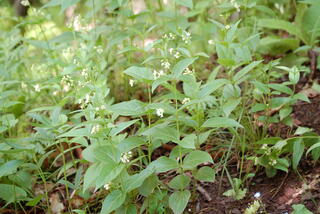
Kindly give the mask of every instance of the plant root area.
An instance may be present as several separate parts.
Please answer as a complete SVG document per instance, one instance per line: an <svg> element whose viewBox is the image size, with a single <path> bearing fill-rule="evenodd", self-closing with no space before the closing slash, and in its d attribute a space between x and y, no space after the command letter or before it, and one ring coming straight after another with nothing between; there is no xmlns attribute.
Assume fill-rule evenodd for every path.
<svg viewBox="0 0 320 214"><path fill-rule="evenodd" d="M199 184L201 187L197 197L189 208L189 213L210 214L239 214L244 213L246 209L256 200L260 201L261 206L259 210L262 213L276 214L289 213L293 212L292 205L297 204L304 204L304 206L314 213L320 213L320 164L308 159L302 159L298 168L299 173L291 171L288 173L278 171L277 175L271 178L267 178L264 172L260 173L243 185L247 190L246 197L241 200L236 200L230 197L223 196L223 192L232 188L227 176L221 177L217 177L215 183L205 183ZM310 98L310 103L302 102L298 102L293 108L293 116L295 125L311 128L320 135L320 95ZM269 128L270 135L275 131L280 132L280 136L287 137L288 131L292 128L280 124ZM235 173L230 175L233 177L239 177L236 170L229 169ZM262 194L258 199L253 196L258 193Z"/></svg>

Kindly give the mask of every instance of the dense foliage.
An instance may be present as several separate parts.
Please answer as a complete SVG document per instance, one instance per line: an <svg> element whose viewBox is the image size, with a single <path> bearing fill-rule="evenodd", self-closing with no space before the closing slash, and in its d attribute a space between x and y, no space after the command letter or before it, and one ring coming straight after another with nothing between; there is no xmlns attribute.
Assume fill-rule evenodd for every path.
<svg viewBox="0 0 320 214"><path fill-rule="evenodd" d="M24 17L15 16L14 6L5 1L0 2L0 133L0 195L2 207L14 210L48 210L53 213L129 213L182 213L187 210L188 202L197 196L197 185L202 182L214 182L216 175L227 176L233 188L223 194L239 200L246 195L246 183L259 172L264 171L268 177L275 176L278 171L298 170L301 158L305 155L317 161L320 156L320 138L309 128L296 126L291 116L294 104L298 102L309 102L308 95L295 90L300 78L307 77L312 88L319 91L319 85L314 81L319 64L320 4L317 0L298 1L294 0L140 0L72 0L68 1L52 0L30 5L28 1L22 0L21 4L29 6L28 15ZM53 206L52 191L65 191L65 207ZM283 124L290 127L286 135L270 134L269 127L273 124ZM236 159L238 176L231 177L228 164L230 159ZM75 205L76 198L86 201Z"/></svg>

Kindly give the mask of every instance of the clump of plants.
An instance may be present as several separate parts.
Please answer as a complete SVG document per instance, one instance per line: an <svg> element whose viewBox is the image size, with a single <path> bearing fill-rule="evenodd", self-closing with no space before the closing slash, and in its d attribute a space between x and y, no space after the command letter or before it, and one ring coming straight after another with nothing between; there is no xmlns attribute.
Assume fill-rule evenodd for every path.
<svg viewBox="0 0 320 214"><path fill-rule="evenodd" d="M29 10L26 17L12 17L15 7L6 2L0 2L0 10L5 12L0 26L0 199L4 209L40 212L46 210L52 213L171 213L198 212L192 203L203 191L202 184L214 184L226 176L231 188L220 195L240 200L246 197L252 178L262 171L269 177L275 176L279 170L288 173L289 169L298 172L302 156L310 153L313 160L319 160L319 137L309 128L296 125L292 116L294 105L299 102L310 102L308 95L296 89L302 77L311 77L308 83L316 89L316 82L313 77L318 68L314 63L319 62L319 15L315 10L320 7L317 1L251 1L243 0L221 1L199 0L150 1L108 0L41 1L37 4L23 0L18 2ZM279 123L290 128L287 135L271 134L270 127ZM258 198L243 212L254 213L266 208ZM231 171L235 168L229 164L231 160L236 160L236 177ZM286 12L293 9L297 12L294 18ZM297 204L295 211L306 208ZM295 22L300 28L292 27Z"/></svg>

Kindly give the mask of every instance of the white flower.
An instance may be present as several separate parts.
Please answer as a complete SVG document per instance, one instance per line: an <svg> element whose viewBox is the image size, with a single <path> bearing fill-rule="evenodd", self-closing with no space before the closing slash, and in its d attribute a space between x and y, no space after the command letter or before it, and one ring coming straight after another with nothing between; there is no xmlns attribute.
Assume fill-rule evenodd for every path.
<svg viewBox="0 0 320 214"><path fill-rule="evenodd" d="M184 70L183 75L192 74L193 72L193 70L190 70L188 67Z"/></svg>
<svg viewBox="0 0 320 214"><path fill-rule="evenodd" d="M190 42L191 38L191 33L186 31L183 31L183 34L181 35L182 39L186 44Z"/></svg>
<svg viewBox="0 0 320 214"><path fill-rule="evenodd" d="M268 163L272 166L275 166L277 164L277 160L273 160Z"/></svg>
<svg viewBox="0 0 320 214"><path fill-rule="evenodd" d="M175 52L174 56L177 60L180 56L180 54L177 50L177 52Z"/></svg>
<svg viewBox="0 0 320 214"><path fill-rule="evenodd" d="M21 82L21 86L24 90L25 89L27 88L27 84L23 82Z"/></svg>
<svg viewBox="0 0 320 214"><path fill-rule="evenodd" d="M173 54L174 49L173 48L169 48L169 53L172 54Z"/></svg>
<svg viewBox="0 0 320 214"><path fill-rule="evenodd" d="M97 133L100 129L102 127L99 125L94 125L92 128L90 133L93 134Z"/></svg>
<svg viewBox="0 0 320 214"><path fill-rule="evenodd" d="M36 92L40 92L40 86L41 85L37 84L33 86L35 87L34 88Z"/></svg>
<svg viewBox="0 0 320 214"><path fill-rule="evenodd" d="M25 7L30 5L29 1L27 0L21 0L20 4L21 2L21 5L25 6Z"/></svg>
<svg viewBox="0 0 320 214"><path fill-rule="evenodd" d="M257 192L254 194L254 198L260 198L261 197L261 193L259 192Z"/></svg>
<svg viewBox="0 0 320 214"><path fill-rule="evenodd" d="M262 149L267 149L268 147L268 145L267 144L263 144L261 148Z"/></svg>
<svg viewBox="0 0 320 214"><path fill-rule="evenodd" d="M225 28L226 30L230 29L230 25L226 25Z"/></svg>
<svg viewBox="0 0 320 214"><path fill-rule="evenodd" d="M121 162L126 163L130 162L130 158L132 157L132 152L130 151L128 152L126 152L121 154L121 159L120 157Z"/></svg>
<svg viewBox="0 0 320 214"><path fill-rule="evenodd" d="M237 12L240 12L240 5L238 3L234 3L233 6L236 8Z"/></svg>
<svg viewBox="0 0 320 214"><path fill-rule="evenodd" d="M132 88L135 82L135 80L131 79L129 80L129 84Z"/></svg>
<svg viewBox="0 0 320 214"><path fill-rule="evenodd" d="M162 118L163 117L164 109L160 108L156 109L156 114L160 117Z"/></svg>
<svg viewBox="0 0 320 214"><path fill-rule="evenodd" d="M160 70L159 72L155 70L154 71L153 73L154 79L158 79L160 77L165 74L163 70Z"/></svg>
<svg viewBox="0 0 320 214"><path fill-rule="evenodd" d="M68 84L64 84L63 89L64 92L68 92L70 89L70 85Z"/></svg>
<svg viewBox="0 0 320 214"><path fill-rule="evenodd" d="M53 96L57 96L59 92L57 91L55 91L51 94L53 94Z"/></svg>
<svg viewBox="0 0 320 214"><path fill-rule="evenodd" d="M165 69L169 69L170 67L170 63L166 60L161 60L161 66L165 68Z"/></svg>
<svg viewBox="0 0 320 214"><path fill-rule="evenodd" d="M81 71L81 76L85 77L86 79L88 76L88 68L87 70L86 68Z"/></svg>
<svg viewBox="0 0 320 214"><path fill-rule="evenodd" d="M208 44L213 45L214 44L214 40L208 40Z"/></svg>
<svg viewBox="0 0 320 214"><path fill-rule="evenodd" d="M86 94L85 99L85 104L88 104L90 101L90 94Z"/></svg>
<svg viewBox="0 0 320 214"><path fill-rule="evenodd" d="M174 40L175 39L175 35L173 33L169 33L169 38L170 40Z"/></svg>
<svg viewBox="0 0 320 214"><path fill-rule="evenodd" d="M96 47L95 45L94 50L95 48L98 54L102 54L103 52L103 50L101 46Z"/></svg>
<svg viewBox="0 0 320 214"><path fill-rule="evenodd" d="M186 103L190 102L190 98L185 98L182 100L182 104L186 104Z"/></svg>
<svg viewBox="0 0 320 214"><path fill-rule="evenodd" d="M111 183L106 183L104 186L105 189L108 190L110 189L111 185Z"/></svg>

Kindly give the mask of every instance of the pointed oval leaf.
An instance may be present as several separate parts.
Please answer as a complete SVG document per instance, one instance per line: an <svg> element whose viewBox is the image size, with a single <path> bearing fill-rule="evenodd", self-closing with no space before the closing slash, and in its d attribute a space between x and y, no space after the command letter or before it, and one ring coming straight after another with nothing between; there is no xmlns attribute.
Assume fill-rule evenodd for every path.
<svg viewBox="0 0 320 214"><path fill-rule="evenodd" d="M174 214L182 214L186 207L188 203L189 199L191 195L190 191L186 190L182 191L176 191L172 194L170 195L169 200L169 207L173 210Z"/></svg>
<svg viewBox="0 0 320 214"><path fill-rule="evenodd" d="M236 121L232 119L223 117L214 117L209 119L203 123L202 127L217 128L229 128L234 127L239 128L243 128L243 126Z"/></svg>
<svg viewBox="0 0 320 214"><path fill-rule="evenodd" d="M110 213L119 207L124 203L126 196L126 194L119 190L114 190L116 191L113 191L109 194L108 195L105 199L102 204L102 209L100 213L101 214L108 214Z"/></svg>
<svg viewBox="0 0 320 214"><path fill-rule="evenodd" d="M193 151L186 156L183 161L183 168L186 170L191 170L198 166L200 164L207 162L213 163L212 157L209 154L209 153L203 151L197 150L198 151Z"/></svg>

